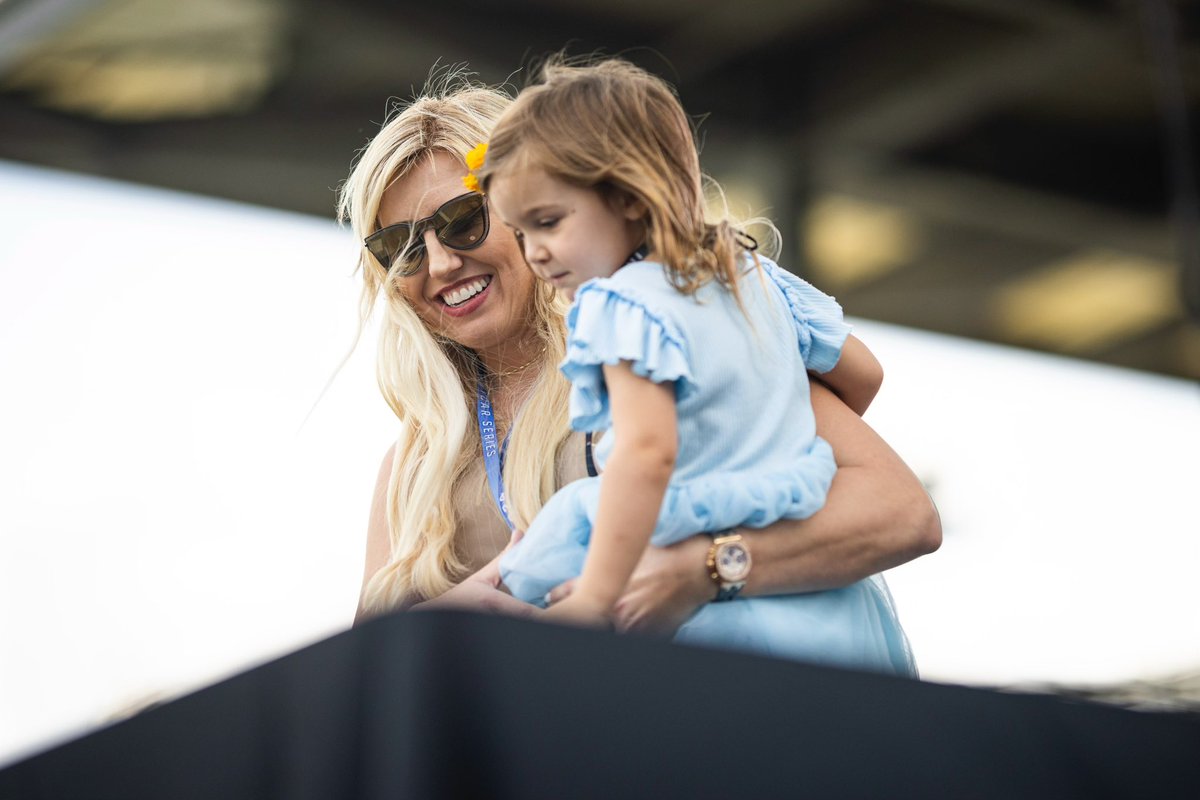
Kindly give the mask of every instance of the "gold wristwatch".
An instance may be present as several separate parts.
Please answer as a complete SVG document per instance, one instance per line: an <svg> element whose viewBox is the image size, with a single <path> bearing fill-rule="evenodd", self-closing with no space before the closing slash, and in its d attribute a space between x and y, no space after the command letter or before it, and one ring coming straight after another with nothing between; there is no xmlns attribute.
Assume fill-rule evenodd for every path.
<svg viewBox="0 0 1200 800"><path fill-rule="evenodd" d="M745 585L752 566L752 559L743 537L732 529L713 533L714 538L707 555L706 564L710 577L718 588L714 601L726 601L734 599Z"/></svg>

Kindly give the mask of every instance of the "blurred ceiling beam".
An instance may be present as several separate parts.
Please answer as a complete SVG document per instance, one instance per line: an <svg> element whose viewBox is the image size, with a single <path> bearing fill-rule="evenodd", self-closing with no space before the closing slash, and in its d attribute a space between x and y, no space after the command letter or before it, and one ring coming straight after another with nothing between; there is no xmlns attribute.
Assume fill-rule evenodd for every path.
<svg viewBox="0 0 1200 800"><path fill-rule="evenodd" d="M1177 292L1178 270L1172 263L1100 250L1087 250L1019 276L996 289L988 301L988 315L1007 340L1023 345L1047 348L1076 355L1093 355L1148 332L1161 330L1184 316Z"/></svg>
<svg viewBox="0 0 1200 800"><path fill-rule="evenodd" d="M963 11L1021 23L1047 30L1082 30L1090 28L1108 26L1097 13L1083 11L1054 0L922 0L926 5L941 6L957 11Z"/></svg>
<svg viewBox="0 0 1200 800"><path fill-rule="evenodd" d="M692 9L668 37L657 45L662 52L672 54L671 61L680 83L698 80L715 71L730 60L781 37L803 29L832 24L842 19L858 15L867 4L865 0L808 0L808 2L775 2L758 5L751 9L737 3L717 2L705 10Z"/></svg>
<svg viewBox="0 0 1200 800"><path fill-rule="evenodd" d="M166 0L110 0L88 15L86 21L65 27L35 43L3 76L4 88L29 93L43 106L115 121L144 121L248 111L282 74L289 17L286 0L211 0L183 5Z"/></svg>
<svg viewBox="0 0 1200 800"><path fill-rule="evenodd" d="M485 76L503 75L513 67L464 38L461 31L437 9L408 9L400 4L386 11L359 3L319 3L308 3L302 8L306 21L295 41L296 50L291 66L290 86L283 87L287 91L303 91L300 101L340 105L365 97L378 104L379 114L372 120L379 123L391 97L407 98L419 92L436 64L444 68L460 63ZM395 24L392 18L400 15L403 10L404 24ZM353 46L331 44L330 37Z"/></svg>
<svg viewBox="0 0 1200 800"><path fill-rule="evenodd" d="M1030 96L1045 87L1046 76L1086 63L1115 49L1128 50L1128 41L1110 28L1088 28L1067 32L1057 31L1025 36L944 64L936 72L916 74L840 116L832 113L810 130L801 132L799 139L819 151L823 148L847 143L895 152L922 144L937 136L943 136L1008 103Z"/></svg>
<svg viewBox="0 0 1200 800"><path fill-rule="evenodd" d="M927 4L1030 27L1030 31L1009 42L945 64L933 74L919 74L893 84L890 90L839 116L834 115L810 131L801 132L799 139L817 147L848 142L894 152L926 143L934 137L962 127L989 112L1043 91L1048 75L1065 74L1085 65L1115 58L1119 52L1126 61L1139 63L1140 35L1131 16L1085 12L1060 3L1023 0L923 0ZM1200 48L1184 45L1181 56L1190 68L1200 64ZM1146 92L1151 92L1151 78L1146 78Z"/></svg>
<svg viewBox="0 0 1200 800"><path fill-rule="evenodd" d="M24 58L43 41L64 29L85 13L103 4L104 0L8 0L0 0L0 74Z"/></svg>
<svg viewBox="0 0 1200 800"><path fill-rule="evenodd" d="M850 313L995 341L1012 341L1018 331L997 321L1001 292L1031 285L1042 300L1085 292L1084 272L1107 275L1120 294L1162 299L1171 286L1174 246L1168 225L1152 68L1133 0L910 0L776 0L731 5L714 0L516 0L501 5L471 2L456 16L440 6L375 0L196 0L0 0L0 156L330 216L336 187L393 102L420 88L435 61L444 67L467 62L491 82L557 48L625 54L676 82L690 109L710 112L704 166L725 181L736 212L769 212L790 247L807 244L807 260L787 250L787 260L845 296ZM48 102L45 86L28 82L35 57L57 48L55 65L95 54L89 80L58 81L69 89L96 80L136 51L144 60L210 77L263 53L277 70L245 104L228 104L194 120L160 115L154 121L106 120ZM1105 361L1173 374L1200 375L1200 327L1148 301L1140 314L1103 338L1070 346ZM1180 71L1191 110L1200 98L1200 51L1193 26L1183 31ZM156 96L180 98L186 83L169 71ZM250 8L275 7L271 25L243 23ZM1062 335L1040 335L1039 346L1062 351ZM1097 309L1104 305L1106 283L1086 290ZM1113 252L1117 266L1084 257ZM1200 0L1177 0L1185 13ZM136 83L112 72L126 90Z"/></svg>
<svg viewBox="0 0 1200 800"><path fill-rule="evenodd" d="M950 170L919 167L878 156L870 158L859 156L825 161L814 177L817 186L907 208L920 216L1008 236L1070 248L1107 248L1164 260L1174 259L1174 242L1165 220L1142 218L1098 204L1008 183L992 178Z"/></svg>

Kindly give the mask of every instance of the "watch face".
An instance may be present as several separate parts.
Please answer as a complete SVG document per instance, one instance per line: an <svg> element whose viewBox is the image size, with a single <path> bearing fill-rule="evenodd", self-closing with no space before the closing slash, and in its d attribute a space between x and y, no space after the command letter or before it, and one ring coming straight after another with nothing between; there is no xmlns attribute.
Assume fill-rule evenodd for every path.
<svg viewBox="0 0 1200 800"><path fill-rule="evenodd" d="M715 555L715 570L724 582L737 582L745 579L750 570L751 561L748 550L739 542L720 544Z"/></svg>

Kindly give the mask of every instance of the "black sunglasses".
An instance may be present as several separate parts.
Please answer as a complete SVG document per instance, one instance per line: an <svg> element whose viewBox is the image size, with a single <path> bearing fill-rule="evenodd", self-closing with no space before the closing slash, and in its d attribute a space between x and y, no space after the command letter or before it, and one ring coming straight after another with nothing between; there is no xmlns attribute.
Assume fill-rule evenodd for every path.
<svg viewBox="0 0 1200 800"><path fill-rule="evenodd" d="M400 222L381 229L364 239L365 246L384 268L390 270L394 262L400 264L396 274L403 277L413 275L420 269L426 254L424 232L432 228L439 243L461 251L477 248L486 240L489 230L489 220L485 196L474 191L453 198L444 203L429 217L413 222Z"/></svg>

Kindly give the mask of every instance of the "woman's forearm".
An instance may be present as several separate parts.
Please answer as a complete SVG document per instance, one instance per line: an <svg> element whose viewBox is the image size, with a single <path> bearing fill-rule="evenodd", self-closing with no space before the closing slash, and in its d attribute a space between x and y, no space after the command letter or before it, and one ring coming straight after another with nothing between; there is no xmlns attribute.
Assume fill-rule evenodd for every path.
<svg viewBox="0 0 1200 800"><path fill-rule="evenodd" d="M737 528L753 558L753 568L741 596L801 593L843 587L881 571L899 565L937 549L942 534L935 507L914 477L901 481L892 467L877 465L840 468L830 491L830 502L814 516L803 520L781 520L763 529ZM662 593L674 599L660 604L689 610L714 599L717 592L705 562L712 538L701 534L667 548L663 555L647 562L649 570L638 582L658 589L643 589L646 594Z"/></svg>
<svg viewBox="0 0 1200 800"><path fill-rule="evenodd" d="M824 507L807 520L781 520L761 530L738 528L753 559L753 566L742 596L801 593L842 587L932 551L941 544L941 527L935 507L917 478L883 440L827 388L813 384L813 401L820 435L832 445L839 466ZM717 591L705 562L713 537L700 534L665 548L648 549L618 609L618 625L623 629L672 632L698 607L714 599Z"/></svg>
<svg viewBox="0 0 1200 800"><path fill-rule="evenodd" d="M744 594L773 594L812 591L841 587L938 549L941 542L941 527L935 506L915 475L880 437L826 388L814 383L812 396L820 435L832 445L839 466L824 507L807 520L782 520L759 531L741 530L755 562Z"/></svg>
<svg viewBox="0 0 1200 800"><path fill-rule="evenodd" d="M754 568L742 593L763 595L815 591L846 586L867 576L899 565L937 549L940 544L941 530L936 510L926 494L881 485L880 475L865 467L850 467L839 471L829 495L832 502L808 520L783 520L761 531L741 530L754 559Z"/></svg>

